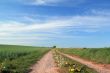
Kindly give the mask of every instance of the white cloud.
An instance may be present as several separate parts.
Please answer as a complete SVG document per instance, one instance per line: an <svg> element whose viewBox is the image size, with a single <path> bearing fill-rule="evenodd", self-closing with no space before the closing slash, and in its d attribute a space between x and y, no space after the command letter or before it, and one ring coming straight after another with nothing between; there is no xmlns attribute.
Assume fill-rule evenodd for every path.
<svg viewBox="0 0 110 73"><path fill-rule="evenodd" d="M33 40L33 41L37 40L35 41L47 40L55 38L77 38L82 37L74 34L72 36L71 33L68 31L71 31L77 33L77 31L88 33L92 33L102 31L108 29L105 27L110 27L110 20L109 22L110 17L102 16L73 16L69 17L57 17L57 18L40 23L35 22L30 24L12 21L2 22L0 22L0 36L1 44L2 42L7 43L7 41L11 43L14 43L18 41L19 43L21 42L28 43L27 41ZM71 34L66 34L64 33L69 33Z"/></svg>
<svg viewBox="0 0 110 73"><path fill-rule="evenodd" d="M110 14L110 10L108 9L103 9L99 8L101 9L93 9L85 13L87 14L91 15L90 14L98 16L106 16L107 17L108 16L109 18Z"/></svg>
<svg viewBox="0 0 110 73"><path fill-rule="evenodd" d="M27 3L29 4L35 5L39 5L50 6L75 6L83 3L87 0L31 0ZM27 2L27 0L25 0L26 4Z"/></svg>
<svg viewBox="0 0 110 73"><path fill-rule="evenodd" d="M0 22L0 28L1 26L0 32L4 33L5 32L10 32L12 33L21 32L25 31L23 32L33 31L31 32L36 31L46 31L59 29L64 28L71 27L76 28L80 30L80 28L92 29L96 29L101 28L104 26L109 26L110 21L109 20L110 17L98 16L72 16L74 17L66 18L60 18L60 17L56 19L52 20L49 20L45 22L39 23L32 23L30 24L17 22L13 21L5 22Z"/></svg>
<svg viewBox="0 0 110 73"><path fill-rule="evenodd" d="M35 3L39 5L52 4L50 3L54 4L52 3L58 3L62 1L63 0L35 0Z"/></svg>
<svg viewBox="0 0 110 73"><path fill-rule="evenodd" d="M0 34L0 38L2 36L6 36L10 34L3 32L1 32Z"/></svg>

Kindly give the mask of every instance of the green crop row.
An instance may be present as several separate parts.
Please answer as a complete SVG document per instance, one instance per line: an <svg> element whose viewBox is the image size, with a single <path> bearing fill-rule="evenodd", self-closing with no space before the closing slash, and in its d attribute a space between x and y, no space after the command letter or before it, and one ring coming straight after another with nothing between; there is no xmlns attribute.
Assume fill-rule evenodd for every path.
<svg viewBox="0 0 110 73"><path fill-rule="evenodd" d="M47 52L49 51L49 48L37 47L23 46L16 46L4 45L0 45L0 73L28 73L30 70L29 66L30 67L38 60Z"/></svg>

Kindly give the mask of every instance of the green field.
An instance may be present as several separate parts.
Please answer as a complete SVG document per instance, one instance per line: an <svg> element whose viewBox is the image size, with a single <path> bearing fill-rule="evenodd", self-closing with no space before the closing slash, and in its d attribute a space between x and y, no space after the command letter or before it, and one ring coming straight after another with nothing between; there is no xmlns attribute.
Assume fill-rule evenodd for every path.
<svg viewBox="0 0 110 73"><path fill-rule="evenodd" d="M65 53L70 54L79 55L80 57L85 59L94 61L98 63L110 64L110 48L95 48L97 49L93 48L84 48L82 49L59 49L60 51Z"/></svg>
<svg viewBox="0 0 110 73"><path fill-rule="evenodd" d="M24 46L9 45L0 45L0 73L26 73L30 71L30 67L38 60L47 52L49 51L49 48L39 47Z"/></svg>

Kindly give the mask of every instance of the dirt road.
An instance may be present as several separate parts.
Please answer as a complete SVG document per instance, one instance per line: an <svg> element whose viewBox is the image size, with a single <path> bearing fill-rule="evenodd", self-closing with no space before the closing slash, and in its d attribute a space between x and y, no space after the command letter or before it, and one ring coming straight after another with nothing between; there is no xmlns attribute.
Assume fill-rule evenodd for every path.
<svg viewBox="0 0 110 73"><path fill-rule="evenodd" d="M105 66L101 64L97 64L83 59L79 57L74 56L70 56L70 55L59 52L57 53L61 53L60 54L67 57L78 62L83 64L89 67L90 68L94 69L95 70L100 73L110 73L110 67L107 68L105 64ZM109 65L108 64L108 66L109 66Z"/></svg>
<svg viewBox="0 0 110 73"><path fill-rule="evenodd" d="M58 69L55 64L52 53L51 51L49 52L38 62L37 61L37 65L36 63L32 68L32 71L29 73L58 73L57 70Z"/></svg>

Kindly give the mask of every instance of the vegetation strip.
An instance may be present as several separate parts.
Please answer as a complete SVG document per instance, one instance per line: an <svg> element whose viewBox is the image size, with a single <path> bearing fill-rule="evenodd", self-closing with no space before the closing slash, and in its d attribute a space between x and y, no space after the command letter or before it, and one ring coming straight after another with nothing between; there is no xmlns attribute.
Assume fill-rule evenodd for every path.
<svg viewBox="0 0 110 73"><path fill-rule="evenodd" d="M37 61L46 53L51 49L47 48L36 47L26 46L19 46L5 45L0 45L0 73L28 73L30 70L30 66L33 66L31 65L36 63L36 61Z"/></svg>
<svg viewBox="0 0 110 73"><path fill-rule="evenodd" d="M89 62L77 57L73 57L67 54L62 53L58 51L57 50L58 53L64 56L76 61L81 63L89 67L90 68L94 69L95 70L100 73L110 73L110 70L102 67L97 66L96 64L92 64L92 62Z"/></svg>
<svg viewBox="0 0 110 73"><path fill-rule="evenodd" d="M67 54L72 54L80 56L82 58L96 62L100 64L110 64L110 48L78 48L80 49L76 48L72 49L73 48L69 48L67 49L59 49L59 51L60 51Z"/></svg>
<svg viewBox="0 0 110 73"><path fill-rule="evenodd" d="M56 63L58 67L60 67L59 73L98 73L92 69L87 67L88 66L83 65L80 63L70 59L56 52L54 52L54 58Z"/></svg>

